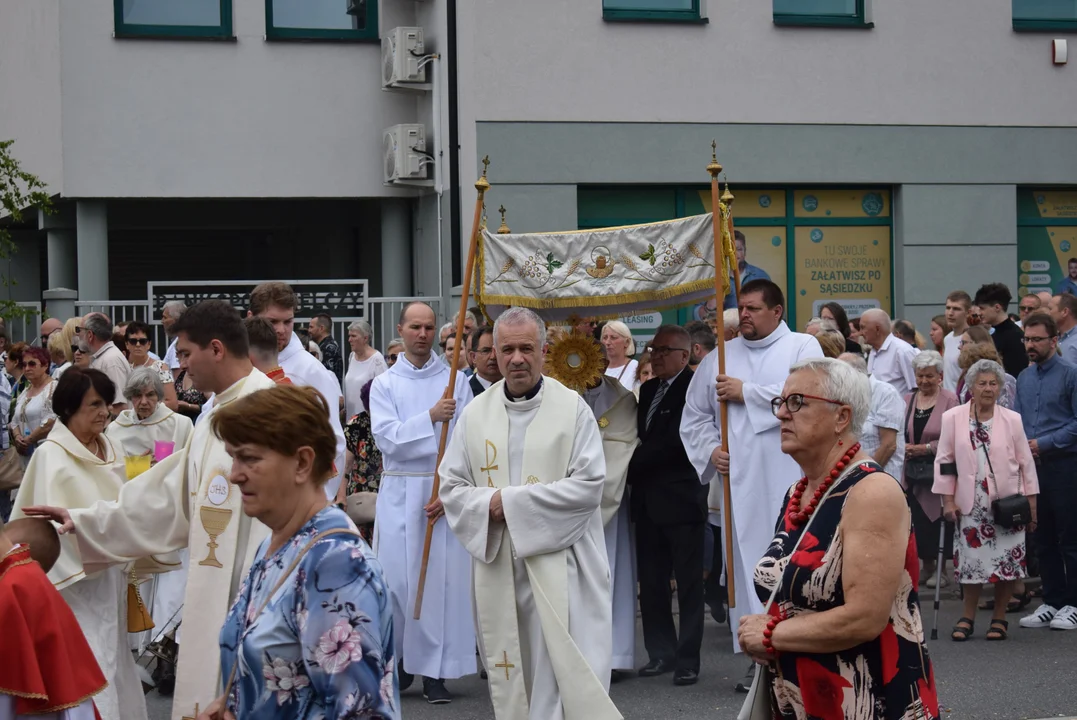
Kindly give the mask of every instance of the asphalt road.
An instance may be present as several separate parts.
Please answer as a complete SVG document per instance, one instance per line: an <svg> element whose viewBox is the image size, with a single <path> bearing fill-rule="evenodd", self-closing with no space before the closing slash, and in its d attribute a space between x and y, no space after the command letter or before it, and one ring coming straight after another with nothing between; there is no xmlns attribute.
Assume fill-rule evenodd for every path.
<svg viewBox="0 0 1077 720"><path fill-rule="evenodd" d="M961 613L958 600L944 601L940 619L940 640L929 642L944 716L947 720L1022 720L1077 716L1077 632L1020 629L1016 621L1018 616L1011 615L1011 633L1007 642L989 643L983 639L989 614L980 612L975 636L963 645L949 640L949 629ZM612 686L611 694L626 720L656 720L705 717L723 720L735 718L743 697L732 690L748 666L741 656L734 657L731 650L731 635L728 627L715 624L708 616L704 643L700 683L691 687L674 687L670 675L648 678L631 677ZM490 720L493 716L485 684L477 675L446 683L457 699L448 706L429 706L422 698L419 679L402 697L402 717L408 720ZM170 700L151 693L148 697L151 720L168 720ZM637 666L642 666L647 660L637 627ZM932 612L930 599L924 608L925 620L930 626Z"/></svg>

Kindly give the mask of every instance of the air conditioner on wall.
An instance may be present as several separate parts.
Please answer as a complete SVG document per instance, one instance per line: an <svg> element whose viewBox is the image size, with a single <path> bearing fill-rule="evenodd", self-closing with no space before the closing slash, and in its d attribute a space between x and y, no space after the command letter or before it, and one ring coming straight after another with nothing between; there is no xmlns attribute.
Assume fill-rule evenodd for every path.
<svg viewBox="0 0 1077 720"><path fill-rule="evenodd" d="M425 53L422 27L398 27L391 30L382 40L382 88L401 88L426 82L426 68L419 65Z"/></svg>
<svg viewBox="0 0 1077 720"><path fill-rule="evenodd" d="M384 183L389 184L408 184L408 181L424 180L428 177L427 168L431 161L426 154L424 125L418 124L401 124L389 127L384 132L383 140L384 146Z"/></svg>

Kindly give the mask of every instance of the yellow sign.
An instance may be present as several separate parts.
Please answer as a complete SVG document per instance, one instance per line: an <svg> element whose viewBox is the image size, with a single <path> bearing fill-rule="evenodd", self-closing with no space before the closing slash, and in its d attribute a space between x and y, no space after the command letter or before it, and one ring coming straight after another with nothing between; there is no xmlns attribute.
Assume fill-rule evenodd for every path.
<svg viewBox="0 0 1077 720"><path fill-rule="evenodd" d="M738 217L749 218L784 218L786 214L786 192L779 190L756 190L738 189L734 187L732 191L735 197L733 205L734 224ZM705 212L711 212L711 198L710 189L698 191Z"/></svg>
<svg viewBox="0 0 1077 720"><path fill-rule="evenodd" d="M824 189L816 190L799 190L794 193L794 202L795 216L799 218L884 218L890 216L890 192L883 190L861 189L828 190Z"/></svg>
<svg viewBox="0 0 1077 720"><path fill-rule="evenodd" d="M1035 200L1041 218L1077 218L1077 192L1069 191L1044 191L1036 193Z"/></svg>
<svg viewBox="0 0 1077 720"><path fill-rule="evenodd" d="M850 318L857 318L868 308L881 308L889 313L893 313L891 291L891 257L890 228L886 226L831 227L798 227L796 231L795 259L796 263L796 318L801 328L811 318L819 315L821 305L831 300L842 304Z"/></svg>

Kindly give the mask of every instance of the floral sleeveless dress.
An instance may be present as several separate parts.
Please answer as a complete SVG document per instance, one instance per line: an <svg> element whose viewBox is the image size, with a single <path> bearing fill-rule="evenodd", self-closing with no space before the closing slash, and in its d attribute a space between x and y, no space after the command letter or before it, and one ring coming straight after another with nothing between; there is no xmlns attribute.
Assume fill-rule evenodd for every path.
<svg viewBox="0 0 1077 720"><path fill-rule="evenodd" d="M939 713L933 671L924 640L917 590L919 567L914 535L911 530L905 553L905 567L885 630L879 637L855 647L832 654L779 653L774 666L775 717L784 720L937 720ZM794 527L785 520L785 506L776 526L776 536L755 569L756 593L765 604L777 582L781 584L769 614L792 617L805 612L823 612L844 604L842 539L839 532L845 498L854 485L869 474L884 472L875 462L862 462L835 484L826 500L820 504L796 553L789 554L803 532L803 526ZM792 492L786 494L786 507Z"/></svg>

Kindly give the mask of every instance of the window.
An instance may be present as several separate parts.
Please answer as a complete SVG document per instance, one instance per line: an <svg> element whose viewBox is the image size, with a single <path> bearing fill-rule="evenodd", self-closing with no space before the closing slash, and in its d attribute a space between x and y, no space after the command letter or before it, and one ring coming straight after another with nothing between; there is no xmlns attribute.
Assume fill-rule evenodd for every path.
<svg viewBox="0 0 1077 720"><path fill-rule="evenodd" d="M1013 29L1018 30L1064 30L1077 31L1077 0L1012 0Z"/></svg>
<svg viewBox="0 0 1077 720"><path fill-rule="evenodd" d="M114 0L115 30L116 37L178 37L232 39L232 0L184 0L180 2L173 0Z"/></svg>
<svg viewBox="0 0 1077 720"><path fill-rule="evenodd" d="M702 16L700 6L701 0L603 0L603 16L604 20L623 21L658 21L704 23L708 21Z"/></svg>
<svg viewBox="0 0 1077 720"><path fill-rule="evenodd" d="M869 0L773 0L773 20L776 25L799 26L814 26L873 28L873 23L867 21L865 4Z"/></svg>
<svg viewBox="0 0 1077 720"><path fill-rule="evenodd" d="M377 0L266 0L266 36L271 39L338 40L378 40Z"/></svg>

